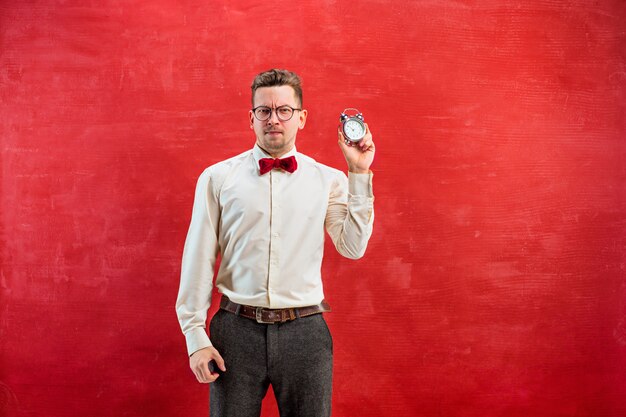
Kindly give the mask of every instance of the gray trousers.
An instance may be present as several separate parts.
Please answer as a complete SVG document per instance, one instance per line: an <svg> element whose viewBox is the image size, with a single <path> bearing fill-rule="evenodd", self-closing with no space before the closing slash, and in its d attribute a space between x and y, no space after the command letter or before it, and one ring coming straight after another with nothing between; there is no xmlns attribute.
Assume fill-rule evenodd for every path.
<svg viewBox="0 0 626 417"><path fill-rule="evenodd" d="M332 374L332 338L322 314L317 314L282 323L270 324L260 324L253 320L219 309L210 322L210 333L213 344L225 361L226 372L218 371L221 375L210 386L210 417L259 417L262 402L270 383L273 388L281 417L329 417L331 412Z"/></svg>

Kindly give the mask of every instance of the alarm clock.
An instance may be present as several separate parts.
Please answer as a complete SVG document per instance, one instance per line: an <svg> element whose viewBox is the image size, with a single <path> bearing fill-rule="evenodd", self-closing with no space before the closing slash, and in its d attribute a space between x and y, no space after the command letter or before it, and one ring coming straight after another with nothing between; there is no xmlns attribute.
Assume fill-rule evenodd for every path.
<svg viewBox="0 0 626 417"><path fill-rule="evenodd" d="M342 131L345 138L350 141L355 143L360 141L364 137L366 133L366 129L363 116L358 110L354 108L348 108L343 111L340 116L340 121L342 125ZM349 111L354 111L351 113L357 113L350 115L348 113Z"/></svg>

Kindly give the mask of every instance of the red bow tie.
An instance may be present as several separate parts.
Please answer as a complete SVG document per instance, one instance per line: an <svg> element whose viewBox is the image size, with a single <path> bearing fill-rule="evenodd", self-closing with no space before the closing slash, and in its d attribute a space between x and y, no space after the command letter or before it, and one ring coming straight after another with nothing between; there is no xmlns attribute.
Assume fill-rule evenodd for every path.
<svg viewBox="0 0 626 417"><path fill-rule="evenodd" d="M291 156L284 159L263 158L259 160L260 174L261 176L275 168L282 169L285 171L292 173L297 169L297 162L295 156Z"/></svg>

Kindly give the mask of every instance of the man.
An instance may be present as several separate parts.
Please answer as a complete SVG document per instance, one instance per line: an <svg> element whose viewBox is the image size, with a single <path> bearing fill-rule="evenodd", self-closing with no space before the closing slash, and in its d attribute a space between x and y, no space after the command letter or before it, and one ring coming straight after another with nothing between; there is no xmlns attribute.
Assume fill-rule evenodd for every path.
<svg viewBox="0 0 626 417"><path fill-rule="evenodd" d="M196 189L192 217L183 253L180 288L176 305L177 315L186 338L191 369L200 383L213 383L210 392L211 416L255 417L260 415L262 399L271 383L275 393L281 416L329 416L331 407L332 369L332 338L321 313L330 310L324 299L320 269L323 253L325 228L341 255L354 259L362 257L372 230L373 214L372 174L369 170L375 150L370 131L358 144L346 141L339 129L338 142L348 164L349 175L321 164L295 150L296 133L305 126L307 111L302 108L302 91L299 77L292 72L274 69L257 75L252 84L252 109L249 113L250 125L257 139L253 149L209 167L200 175ZM222 258L215 284L222 295L221 308L211 320L209 338L204 327L211 298L214 267L219 252Z"/></svg>

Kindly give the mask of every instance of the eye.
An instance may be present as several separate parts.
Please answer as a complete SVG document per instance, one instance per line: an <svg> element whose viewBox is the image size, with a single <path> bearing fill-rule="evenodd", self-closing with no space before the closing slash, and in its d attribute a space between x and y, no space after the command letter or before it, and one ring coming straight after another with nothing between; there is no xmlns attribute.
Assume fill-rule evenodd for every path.
<svg viewBox="0 0 626 417"><path fill-rule="evenodd" d="M270 113L270 109L267 107L260 107L256 109L257 116L262 117L267 117Z"/></svg>
<svg viewBox="0 0 626 417"><path fill-rule="evenodd" d="M286 107L279 107L277 110L281 116L288 116L290 115L292 111L291 108L284 106Z"/></svg>

